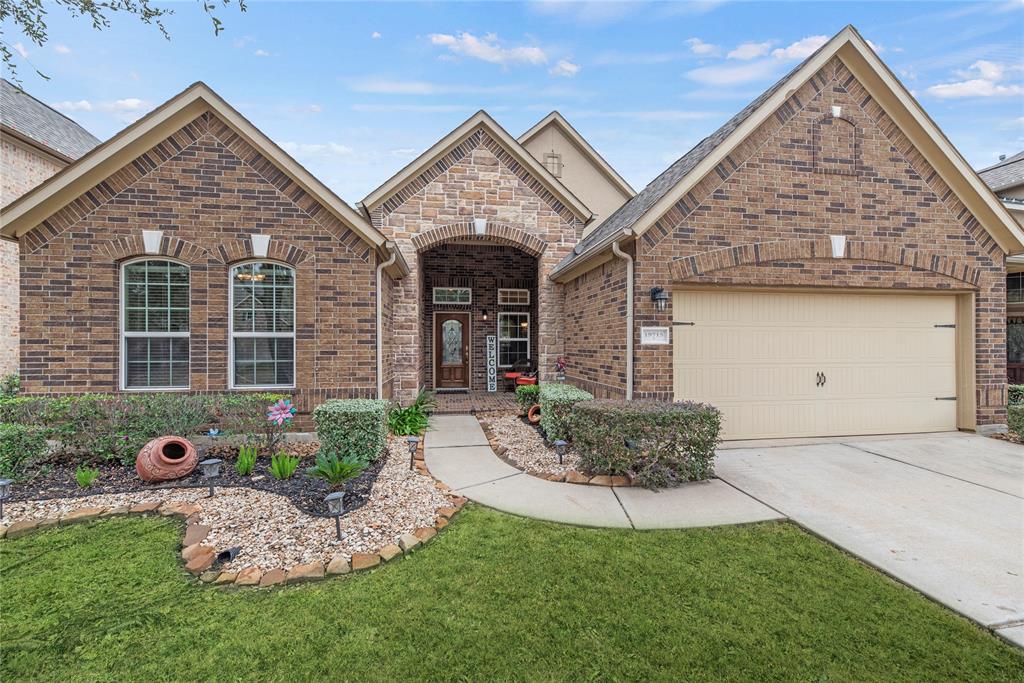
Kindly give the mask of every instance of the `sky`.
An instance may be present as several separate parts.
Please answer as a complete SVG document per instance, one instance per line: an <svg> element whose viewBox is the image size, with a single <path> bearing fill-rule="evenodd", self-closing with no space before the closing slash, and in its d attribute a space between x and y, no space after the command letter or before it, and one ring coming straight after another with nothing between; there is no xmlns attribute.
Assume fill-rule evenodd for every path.
<svg viewBox="0 0 1024 683"><path fill-rule="evenodd" d="M48 17L49 42L38 47L4 22L3 38L18 55L22 87L105 139L197 80L205 82L349 203L356 203L479 109L485 109L516 138L552 110L558 110L638 190L849 22L856 26L971 164L977 168L1024 149L1024 0L997 0L979 3L927 2L641 2L412 3L250 2L244 14L234 6L216 10L225 27L218 37L197 2L170 2L176 13L165 22L172 38L166 42L155 28L123 14L112 15L110 27L100 32L52 5Z"/></svg>

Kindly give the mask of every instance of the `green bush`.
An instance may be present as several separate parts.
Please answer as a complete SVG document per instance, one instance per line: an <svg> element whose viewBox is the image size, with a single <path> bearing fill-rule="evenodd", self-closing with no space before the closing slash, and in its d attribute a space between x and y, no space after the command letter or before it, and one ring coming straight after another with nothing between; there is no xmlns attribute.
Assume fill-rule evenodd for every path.
<svg viewBox="0 0 1024 683"><path fill-rule="evenodd" d="M593 400L593 396L589 393L569 384L548 383L541 385L539 392L539 403L541 407L541 419L540 424L547 439L551 441L561 439L570 440L571 431L568 422L569 415L574 405L580 402Z"/></svg>
<svg viewBox="0 0 1024 683"><path fill-rule="evenodd" d="M376 399L334 399L317 406L313 412L313 419L321 446L324 450L358 458L361 462L368 463L376 460L385 447L388 432L387 419L390 404L388 400Z"/></svg>
<svg viewBox="0 0 1024 683"><path fill-rule="evenodd" d="M280 452L272 456L269 471L274 478L280 480L285 480L290 478L294 473L300 462L299 456L292 456L284 452Z"/></svg>
<svg viewBox="0 0 1024 683"><path fill-rule="evenodd" d="M19 424L0 424L0 477L18 480L24 476L26 468L33 463L43 459L47 452L46 434L44 429L34 426Z"/></svg>
<svg viewBox="0 0 1024 683"><path fill-rule="evenodd" d="M576 404L572 410L570 421L575 446L580 455L580 469L591 474L630 475L639 485L656 489L688 481L707 479L713 475L715 451L720 441L721 414L711 405L687 402L674 403L654 401L595 400Z"/></svg>
<svg viewBox="0 0 1024 683"><path fill-rule="evenodd" d="M1007 422L1009 430L1020 437L1024 438L1024 405L1010 405L1008 409L1008 417Z"/></svg>
<svg viewBox="0 0 1024 683"><path fill-rule="evenodd" d="M391 433L397 436L403 436L418 435L425 431L429 425L429 416L437 405L432 392L421 390L413 403L406 407L395 405L388 414L388 427Z"/></svg>
<svg viewBox="0 0 1024 683"><path fill-rule="evenodd" d="M16 397L20 391L20 378L18 374L14 373L10 373L0 377L0 398L8 399Z"/></svg>
<svg viewBox="0 0 1024 683"><path fill-rule="evenodd" d="M533 385L525 385L517 386L515 392L515 398L521 410L525 412L533 405L539 402L540 385L535 384Z"/></svg>
<svg viewBox="0 0 1024 683"><path fill-rule="evenodd" d="M1008 394L1009 404L1012 405L1020 404L1024 403L1024 385L1009 385L1008 390Z"/></svg>
<svg viewBox="0 0 1024 683"><path fill-rule="evenodd" d="M315 466L306 469L308 476L322 479L329 483L332 487L336 487L348 480L358 476L366 469L366 464L354 456L348 456L340 457L336 452L322 450L317 453Z"/></svg>
<svg viewBox="0 0 1024 683"><path fill-rule="evenodd" d="M236 459L234 466L237 473L241 476L247 476L251 475L257 461L258 451L257 446L247 444L240 447Z"/></svg>
<svg viewBox="0 0 1024 683"><path fill-rule="evenodd" d="M76 481L81 488L90 488L100 475L100 469L80 466L76 469L75 476Z"/></svg>
<svg viewBox="0 0 1024 683"><path fill-rule="evenodd" d="M218 422L225 435L240 435L245 437L246 442L259 444L262 450L268 453L274 453L289 424L278 425L267 420L267 408L280 400L290 400L287 394L262 393L228 394L219 396L215 406Z"/></svg>

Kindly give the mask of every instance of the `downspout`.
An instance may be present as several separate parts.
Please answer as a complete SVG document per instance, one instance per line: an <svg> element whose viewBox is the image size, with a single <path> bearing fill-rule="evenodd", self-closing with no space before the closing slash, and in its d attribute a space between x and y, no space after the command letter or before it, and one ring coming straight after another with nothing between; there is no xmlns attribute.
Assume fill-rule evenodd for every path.
<svg viewBox="0 0 1024 683"><path fill-rule="evenodd" d="M627 299L626 314L626 400L633 400L634 376L634 263L633 257L620 249L620 240L616 240L612 245L612 251L615 256L626 261L626 276L627 282L626 295Z"/></svg>
<svg viewBox="0 0 1024 683"><path fill-rule="evenodd" d="M387 242L384 248L390 252L390 257L386 261L379 263L376 269L376 360L377 364L376 375L376 394L378 399L383 399L383 379L382 324L382 274L384 269L394 264L397 259L397 250L393 242Z"/></svg>

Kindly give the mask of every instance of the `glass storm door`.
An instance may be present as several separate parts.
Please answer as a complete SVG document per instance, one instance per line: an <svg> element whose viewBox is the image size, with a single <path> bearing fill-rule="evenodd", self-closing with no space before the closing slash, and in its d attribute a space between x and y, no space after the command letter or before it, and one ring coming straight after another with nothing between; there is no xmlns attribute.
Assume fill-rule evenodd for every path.
<svg viewBox="0 0 1024 683"><path fill-rule="evenodd" d="M435 317L435 329L434 338L435 348L436 388L469 388L469 313L438 313Z"/></svg>

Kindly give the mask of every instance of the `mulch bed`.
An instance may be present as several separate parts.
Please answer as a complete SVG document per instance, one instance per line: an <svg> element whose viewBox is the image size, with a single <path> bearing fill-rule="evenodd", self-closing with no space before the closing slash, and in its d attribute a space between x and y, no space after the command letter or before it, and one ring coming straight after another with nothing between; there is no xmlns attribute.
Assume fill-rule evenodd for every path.
<svg viewBox="0 0 1024 683"><path fill-rule="evenodd" d="M10 500L39 500L93 496L99 494L162 490L169 488L207 488L208 484L198 466L189 476L173 481L147 485L139 477L133 465L127 467L118 463L105 463L94 466L101 472L91 487L85 488L79 486L75 477L77 464L55 463L41 466L39 474L13 487ZM300 510L314 516L328 516L324 497L333 490L329 482L306 475L305 468L313 465L313 458L320 445L318 443L289 444L286 450L291 455L298 455L303 460L291 478L279 481L269 474L271 457L260 455L250 476L241 476L233 469L238 447L219 446L199 449L199 459L218 458L224 460L215 487L242 487L266 491L286 497ZM345 508L349 511L362 507L368 500L373 484L385 462L382 455L357 477L346 482L339 490L345 490Z"/></svg>

